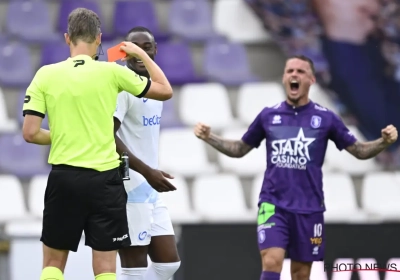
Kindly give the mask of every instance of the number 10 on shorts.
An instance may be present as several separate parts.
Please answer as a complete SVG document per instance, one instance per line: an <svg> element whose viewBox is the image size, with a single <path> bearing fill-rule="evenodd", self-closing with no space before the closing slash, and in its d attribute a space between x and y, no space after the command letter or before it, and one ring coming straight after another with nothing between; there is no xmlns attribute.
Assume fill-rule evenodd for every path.
<svg viewBox="0 0 400 280"><path fill-rule="evenodd" d="M322 235L322 224L320 223L316 224L314 226L314 236L312 237L321 237Z"/></svg>
<svg viewBox="0 0 400 280"><path fill-rule="evenodd" d="M317 223L319 224L314 224L313 231L314 232L313 237L310 238L310 240L311 244L316 245L321 245L322 243L322 228L323 228L321 223Z"/></svg>

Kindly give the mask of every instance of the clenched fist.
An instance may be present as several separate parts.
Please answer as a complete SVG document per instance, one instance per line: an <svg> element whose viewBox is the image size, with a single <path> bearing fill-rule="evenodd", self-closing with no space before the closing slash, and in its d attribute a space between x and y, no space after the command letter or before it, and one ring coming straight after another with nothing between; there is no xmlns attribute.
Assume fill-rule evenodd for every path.
<svg viewBox="0 0 400 280"><path fill-rule="evenodd" d="M195 127L194 132L197 138L198 137L199 139L206 140L210 136L211 128L208 126L202 123L198 123Z"/></svg>
<svg viewBox="0 0 400 280"><path fill-rule="evenodd" d="M397 139L398 137L398 133L397 129L392 124L381 130L382 137L385 142L385 143L390 144L394 143Z"/></svg>

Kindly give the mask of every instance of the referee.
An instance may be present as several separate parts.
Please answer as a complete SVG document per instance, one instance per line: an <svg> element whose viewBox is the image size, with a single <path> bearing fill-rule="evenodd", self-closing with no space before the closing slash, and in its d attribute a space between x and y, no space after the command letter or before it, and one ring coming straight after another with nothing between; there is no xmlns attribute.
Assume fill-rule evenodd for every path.
<svg viewBox="0 0 400 280"><path fill-rule="evenodd" d="M27 142L42 145L51 145L49 159L52 169L49 175L46 190L41 241L43 242L43 270L40 280L63 280L63 274L69 251L76 252L83 232L85 232L85 244L93 249L93 269L97 280L116 280L116 250L130 245L126 212L127 195L119 171L120 160L116 150L113 129L113 116L119 91L126 91L139 98L143 97L160 100L166 100L172 98L172 89L163 72L143 50L132 43L127 42L120 48L130 56L134 56L141 60L149 71L151 80L140 76L130 70L115 63L98 62L96 53L101 41L100 21L96 13L88 9L78 8L68 16L68 30L65 39L70 48L71 57L62 62L45 66L39 69L27 90L23 111L25 117L23 127L23 137ZM49 119L50 131L41 129L41 122L47 112Z"/></svg>

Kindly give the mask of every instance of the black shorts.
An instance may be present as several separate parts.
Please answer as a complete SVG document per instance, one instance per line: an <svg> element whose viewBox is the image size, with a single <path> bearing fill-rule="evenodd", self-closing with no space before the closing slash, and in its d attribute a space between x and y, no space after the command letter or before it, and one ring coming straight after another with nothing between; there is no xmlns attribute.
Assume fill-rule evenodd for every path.
<svg viewBox="0 0 400 280"><path fill-rule="evenodd" d="M117 250L131 245L128 227L126 207L127 197L123 182L119 174L118 168L112 170L101 172L89 169L61 165L53 166L49 176L45 196L45 203L43 215L43 227L41 241L48 247L61 250L68 250L76 252L83 232L85 233L85 244L95 250L102 251Z"/></svg>

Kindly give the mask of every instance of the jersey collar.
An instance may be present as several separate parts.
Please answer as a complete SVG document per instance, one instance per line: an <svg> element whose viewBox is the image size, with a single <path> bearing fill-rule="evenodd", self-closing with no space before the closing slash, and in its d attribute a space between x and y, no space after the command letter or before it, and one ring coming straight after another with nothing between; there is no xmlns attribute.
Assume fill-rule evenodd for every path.
<svg viewBox="0 0 400 280"><path fill-rule="evenodd" d="M89 60L93 60L93 58L88 55L83 55L83 54L81 55L77 55L73 57L70 57L67 59L72 60L85 60L85 61Z"/></svg>
<svg viewBox="0 0 400 280"><path fill-rule="evenodd" d="M297 107L291 105L286 102L288 101L284 101L283 104L284 108L288 110L293 111L299 112L304 111L312 107L314 104L310 99L309 102L305 105Z"/></svg>

